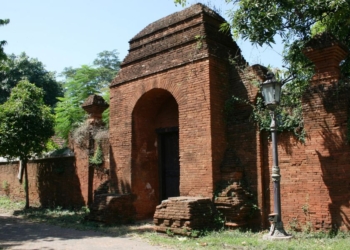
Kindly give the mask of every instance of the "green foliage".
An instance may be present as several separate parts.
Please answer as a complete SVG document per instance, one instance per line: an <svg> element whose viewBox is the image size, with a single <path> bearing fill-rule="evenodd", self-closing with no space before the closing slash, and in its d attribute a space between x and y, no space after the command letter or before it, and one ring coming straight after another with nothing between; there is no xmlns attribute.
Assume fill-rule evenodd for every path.
<svg viewBox="0 0 350 250"><path fill-rule="evenodd" d="M183 7L186 5L187 1L185 0L174 0L175 5L179 4Z"/></svg>
<svg viewBox="0 0 350 250"><path fill-rule="evenodd" d="M110 51L105 51L98 53L98 57L94 60L93 65L99 68L100 68L103 73L101 75L107 82L107 84L115 77L117 72L119 71L121 63L119 59L117 50L114 50Z"/></svg>
<svg viewBox="0 0 350 250"><path fill-rule="evenodd" d="M2 183L2 186L3 190L4 190L8 189L9 185L7 181L5 179Z"/></svg>
<svg viewBox="0 0 350 250"><path fill-rule="evenodd" d="M51 138L47 141L46 146L46 150L50 152L51 151L57 150L62 148L56 143L51 139L53 138Z"/></svg>
<svg viewBox="0 0 350 250"><path fill-rule="evenodd" d="M95 151L93 156L89 159L89 163L94 165L98 165L102 164L104 159L103 158L103 153L101 149L100 145L98 145Z"/></svg>
<svg viewBox="0 0 350 250"><path fill-rule="evenodd" d="M241 38L259 46L268 45L272 47L277 36L281 37L284 46L283 59L287 71L287 75L292 75L295 77L293 87L288 88L290 93L294 93L294 88L297 84L300 89L296 90L299 96L299 90L303 90L308 83L313 74L314 69L312 64L304 55L302 51L308 41L313 37L322 32L326 32L331 34L349 48L350 44L349 28L350 22L349 14L350 2L346 0L331 0L317 1L309 0L305 1L279 0L225 0L226 4L233 6L227 11L228 22L221 25L221 31L226 32L231 30L235 39ZM345 78L350 79L350 54L341 65L341 70ZM180 4L184 7L188 1L184 0L174 0L174 4Z"/></svg>
<svg viewBox="0 0 350 250"><path fill-rule="evenodd" d="M196 35L195 38L197 42L196 45L196 49L198 50L202 48L203 46L203 40L204 40L206 36L204 35Z"/></svg>
<svg viewBox="0 0 350 250"><path fill-rule="evenodd" d="M108 107L102 114L102 119L104 123L107 126L105 127L109 127L109 122L110 110ZM110 98L110 92L108 87L106 90L107 91L103 91L102 96L105 101L109 104Z"/></svg>
<svg viewBox="0 0 350 250"><path fill-rule="evenodd" d="M294 239L287 241L270 241L262 240L263 235L268 231L255 232L240 230L230 230L208 231L201 237L188 240L184 240L184 237L165 237L161 234L155 233L151 224L121 225L107 227L101 224L84 220L89 211L86 207L79 209L70 210L61 208L48 209L38 208L32 208L25 210L20 210L23 206L23 202L13 202L5 196L0 196L0 211L9 211L18 210L13 215L20 216L27 220L82 230L92 230L107 233L111 236L122 235L126 235L143 238L155 245L160 245L177 249L235 249L296 249L300 250L319 249L329 249L340 250L347 249L350 244L350 236L349 232L342 232L335 230L328 232L313 232L305 233L293 232Z"/></svg>
<svg viewBox="0 0 350 250"><path fill-rule="evenodd" d="M338 23L342 21L344 24L348 24L348 19L345 14L349 7L349 2L345 0L339 0L311 1L313 0L301 1L261 0L242 0L238 1L232 0L225 1L234 5L229 14L230 23L234 33L239 34L244 39L248 39L253 43L261 45L266 44L271 44L275 43L274 37L277 35L281 36L284 41L295 38L302 40L310 39L312 27L318 22L327 24L332 20ZM346 29L338 26L336 29Z"/></svg>
<svg viewBox="0 0 350 250"><path fill-rule="evenodd" d="M2 183L2 188L6 195L9 196L10 191L9 186L9 184L5 179Z"/></svg>
<svg viewBox="0 0 350 250"><path fill-rule="evenodd" d="M13 54L8 56L8 60L3 65L8 69L4 71L0 71L0 81L1 85L0 92L0 104L5 102L10 95L12 89L17 85L19 81L23 80L27 80L32 83L33 83L38 87L43 89L44 96L43 97L45 104L53 107L57 101L56 97L62 96L62 88L60 84L56 81L55 77L55 73L47 71L42 63L36 59L31 58L24 53L17 56Z"/></svg>
<svg viewBox="0 0 350 250"><path fill-rule="evenodd" d="M0 196L0 211L3 212L8 212L12 210L16 210L21 209L24 207L24 202L20 201L16 201L16 202L9 199L9 197L5 196Z"/></svg>
<svg viewBox="0 0 350 250"><path fill-rule="evenodd" d="M25 179L22 183L22 187L24 191L26 191L28 187L28 184L26 180Z"/></svg>
<svg viewBox="0 0 350 250"><path fill-rule="evenodd" d="M54 135L53 125L54 127L54 118L49 107L45 105L43 99L44 95L43 90L30 83L26 80L20 82L12 90L9 98L4 104L0 105L0 155L9 159L18 158L23 162L23 167L25 175L24 187L26 195L26 208L29 208L28 178L27 172L27 162L30 157L41 154L44 151L46 143L50 137Z"/></svg>
<svg viewBox="0 0 350 250"><path fill-rule="evenodd" d="M339 249L337 250L347 249L350 242L349 233L345 232L339 234L332 238L326 233L322 232L316 233L312 232L308 233L304 232L303 233L293 232L293 239L286 241L276 241L262 240L263 235L268 233L265 231L257 232L255 233L250 231L240 230L224 230L220 231L215 231L209 232L203 236L198 238L193 238L190 240L183 240L178 237L165 237L161 235L153 233L149 233L144 236L152 243L156 245L168 246L169 248L182 249L263 249L296 249L300 250L319 249Z"/></svg>
<svg viewBox="0 0 350 250"><path fill-rule="evenodd" d="M348 28L350 23L349 14L350 2L345 0L305 1L258 0L245 0L235 1L231 0L227 3L231 3L235 6L229 12L229 25L225 25L226 29L231 28L233 32L234 36L249 40L251 43L261 45L266 44L272 46L275 42L275 37L280 36L285 47L283 55L285 64L288 65L288 72L295 75L299 81L304 81L312 76L313 68L308 59L303 55L302 50L307 42L314 36L322 32L329 32L348 47L350 46L350 38ZM343 74L348 78L350 75L350 63L349 56L341 66Z"/></svg>
<svg viewBox="0 0 350 250"><path fill-rule="evenodd" d="M118 73L120 64L118 57L118 53L114 50L112 51L105 51L98 54L98 58L94 62L94 66L83 65L82 67L76 69L70 68L66 68L62 74L66 78L63 85L65 91L63 97L59 98L59 102L55 108L56 116L56 123L55 130L57 135L67 140L70 132L79 126L85 119L86 113L81 107L82 103L86 100L89 95L96 94L101 94L108 103L109 101L109 84ZM103 114L104 121L108 121L109 111L105 111L104 116Z"/></svg>
<svg viewBox="0 0 350 250"><path fill-rule="evenodd" d="M171 237L174 236L174 232L169 228L166 229L166 234Z"/></svg>
<svg viewBox="0 0 350 250"><path fill-rule="evenodd" d="M4 104L0 105L0 155L9 158L19 157L22 160L27 160L31 156L42 153L45 148L46 143L50 137L54 134L53 128L54 120L49 107L44 104L43 99L44 94L42 90L27 81L21 81L12 90L10 97Z"/></svg>
<svg viewBox="0 0 350 250"><path fill-rule="evenodd" d="M225 224L225 218L223 214L219 211L216 211L214 215L214 227L217 229L223 229Z"/></svg>
<svg viewBox="0 0 350 250"><path fill-rule="evenodd" d="M297 218L291 218L293 219L289 221L289 229L292 231L300 231L300 224Z"/></svg>
<svg viewBox="0 0 350 250"><path fill-rule="evenodd" d="M304 142L306 134L303 121L301 101L302 96L308 86L306 81L301 81L298 79L294 79L283 86L280 105L276 109L278 127L277 128L279 132L286 131L292 131L297 138L301 141ZM245 99L233 96L228 100L226 101L225 108L226 117L228 117L228 122L234 122L235 116L231 115L234 110L236 103L248 105L252 107L251 119L258 124L261 131L270 131L271 118L269 111L265 107L263 98L260 96L256 97L256 102L252 103Z"/></svg>
<svg viewBox="0 0 350 250"><path fill-rule="evenodd" d="M86 113L81 107L82 104L88 96L94 94L98 94L100 87L100 83L98 79L99 73L97 70L89 66L83 65L82 67L76 70L75 74L66 81L63 85L65 90L64 97L57 98L59 101L55 109L56 117L56 124L55 129L57 135L65 139L68 139L69 134L72 129L78 127L83 120L85 119Z"/></svg>
<svg viewBox="0 0 350 250"><path fill-rule="evenodd" d="M7 44L8 43L4 40L3 40L1 41L0 42L0 71L2 68L2 61L6 60L7 58L7 57L3 49L3 46ZM8 19L0 19L0 26L8 25L7 24L11 21Z"/></svg>

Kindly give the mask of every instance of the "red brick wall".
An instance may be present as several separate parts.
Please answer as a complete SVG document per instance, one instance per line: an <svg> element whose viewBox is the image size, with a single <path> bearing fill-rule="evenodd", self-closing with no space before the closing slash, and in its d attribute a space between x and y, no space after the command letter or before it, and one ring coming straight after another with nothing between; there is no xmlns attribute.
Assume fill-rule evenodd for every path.
<svg viewBox="0 0 350 250"><path fill-rule="evenodd" d="M251 106L239 101L231 103L227 103L226 117L225 117L227 129L228 141L225 154L221 166L222 178L222 182L226 183L234 181L238 181L236 176L241 176L239 179L245 189L252 193L254 197L253 202L261 208L257 224L264 227L266 222L261 218L265 218L266 211L264 208L265 199L263 187L263 156L262 158L263 148L261 142L260 132L258 127L251 118L252 110ZM230 65L230 69L227 71L230 75L230 79L228 91L230 94L243 100L248 100L253 103L255 102L258 94L258 88L252 82L262 81L267 69L258 65L248 67L244 61L236 61L234 64Z"/></svg>
<svg viewBox="0 0 350 250"><path fill-rule="evenodd" d="M223 159L225 151L227 147L227 138L226 119L223 107L225 106L225 102L231 95L229 80L230 80L229 75L231 65L229 64L227 60L223 60L216 57L211 57L210 60L210 115L211 139L213 182L215 186L221 179L221 169L220 169Z"/></svg>
<svg viewBox="0 0 350 250"><path fill-rule="evenodd" d="M295 138L287 133L279 135L279 165L281 169L281 192L283 221L287 226L297 222L300 229L308 224L317 229L329 229L335 226L349 229L350 208L349 204L350 198L350 147L347 142L346 134L347 130L347 121L348 93L344 93L336 97L324 99L316 92L305 95L303 108L305 129L308 134L304 145ZM271 153L271 143L264 137L265 145L269 147L265 155L269 160L264 169L265 187L271 190L268 194L266 206L273 210L273 197L270 173L272 164ZM329 101L333 107L327 110L324 106L324 101ZM322 95L326 93L322 91Z"/></svg>
<svg viewBox="0 0 350 250"><path fill-rule="evenodd" d="M61 206L66 208L77 207L88 205L89 201L89 195L92 203L94 191L103 183L109 179L107 172L88 167L88 151L82 149L75 145L75 157L70 157L50 158L28 162L28 173L29 195L30 203L47 207ZM11 199L25 200L25 195L23 186L17 178L19 163L15 162L11 164L5 163L0 163L0 195L8 195ZM109 170L109 145L108 140L103 140L101 144L104 157L104 163L100 167L105 170Z"/></svg>
<svg viewBox="0 0 350 250"><path fill-rule="evenodd" d="M307 135L305 145L288 133L279 134L279 165L281 169L281 192L283 221L287 226L296 221L300 229L309 224L316 229L329 229L333 226L345 229L350 227L349 221L350 213L349 201L350 179L350 146L346 143L347 121L348 93L326 100L332 103L332 111L326 110L322 98L316 92L305 96L303 109L305 128ZM273 197L270 173L272 164L271 153L271 144L264 136L264 142L269 151L265 151L265 158L268 154L268 164L264 164L265 168L265 187L270 189L268 206L273 210Z"/></svg>
<svg viewBox="0 0 350 250"><path fill-rule="evenodd" d="M303 97L303 107L304 127L307 134L305 145L288 133L279 134L279 162L282 177L281 181L282 209L283 220L286 226L294 225L301 229L308 227L315 229L329 229L333 228L350 229L350 208L349 204L350 198L350 147L347 141L349 97L349 87L338 85L339 71L334 65L339 66L340 61L346 54L342 47L334 42L330 44L322 43L323 48L308 49L308 56L313 59L316 64L316 71L315 75L310 83L310 87ZM271 144L264 136L264 147L269 150L264 151L264 159L268 160L264 166L265 188L270 190L267 195L266 207L272 211L273 201L271 178L269 178L272 161L271 156ZM324 67L324 61L334 62L330 68Z"/></svg>
<svg viewBox="0 0 350 250"><path fill-rule="evenodd" d="M19 166L19 162L15 162L10 164L8 163L1 163L0 168L1 173L0 174L0 185L1 195L7 195L14 199L25 199L24 189L23 185L19 183L19 181L17 178ZM30 197L34 203L38 203L38 196L36 190L36 180L33 186L33 175L35 178L34 170L32 167L28 167L29 190L30 194L36 193Z"/></svg>
<svg viewBox="0 0 350 250"><path fill-rule="evenodd" d="M59 206L71 208L72 207L79 207L85 204L82 196L81 195L80 182L77 175L73 157L67 157L63 158L54 158L41 160L31 161L28 164L28 174L29 196L30 204L34 204L44 206ZM19 164L18 162L14 162L13 164L1 163L0 168L0 181L1 185L0 190L0 195L6 195L15 200L25 200L25 195L23 185L17 179ZM4 190L4 183L8 183L8 190Z"/></svg>

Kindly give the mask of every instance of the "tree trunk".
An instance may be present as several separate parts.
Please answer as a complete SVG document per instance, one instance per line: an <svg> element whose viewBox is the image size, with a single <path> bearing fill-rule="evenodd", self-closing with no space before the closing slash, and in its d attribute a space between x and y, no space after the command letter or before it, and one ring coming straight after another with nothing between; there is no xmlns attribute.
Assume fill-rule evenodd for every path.
<svg viewBox="0 0 350 250"><path fill-rule="evenodd" d="M28 179L27 164L27 160L23 160L23 165L25 177L24 184L25 194L26 198L25 209L28 209L29 207L29 190Z"/></svg>

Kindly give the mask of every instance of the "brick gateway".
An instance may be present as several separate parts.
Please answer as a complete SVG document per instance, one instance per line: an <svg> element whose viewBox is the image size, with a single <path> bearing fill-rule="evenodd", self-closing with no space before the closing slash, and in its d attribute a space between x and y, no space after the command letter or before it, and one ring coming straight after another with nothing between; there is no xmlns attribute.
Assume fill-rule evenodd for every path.
<svg viewBox="0 0 350 250"><path fill-rule="evenodd" d="M233 94L253 101L258 96L258 91L250 82L255 81L263 81L266 69L257 65L241 70L246 63L240 54L240 50L230 36L219 32L219 26L224 20L214 12L200 3L152 23L131 39L129 52L122 65L120 73L111 84L111 109L110 132L112 181L114 188L120 190L127 186L127 192L135 195L134 204L137 218L151 217L159 203L166 198L164 182L170 182L171 178L166 179L162 151L170 150L160 143L161 135L156 131L177 128L178 142L178 163L173 159L179 166L178 174L174 177L178 183L178 191L180 197L212 197L221 182L241 183L234 176L244 176L248 191L246 197L240 199L242 207L249 197L248 193L254 197L260 209L260 218L255 219L255 223L266 226L266 215L272 210L270 170L271 162L270 143L265 134L260 134L257 127L249 120L250 108L244 105L237 107L233 114L237 118L234 123L226 123L223 108L226 100ZM291 135L284 133L279 143L284 219L285 223L296 221L302 225L309 221L316 228L330 228L334 224L345 227L349 227L349 148L344 137L348 116L348 98L340 95L336 101L338 108L324 107L327 90L331 90L339 78L338 64L346 55L346 50L336 42L328 41L315 48L311 43L306 54L316 63L316 75L310 85L312 90L305 95L303 107L305 126L308 136L305 144L300 143ZM321 96L318 86L327 86ZM317 66L325 61L329 62L324 66ZM307 205L308 211L303 210Z"/></svg>
<svg viewBox="0 0 350 250"><path fill-rule="evenodd" d="M118 219L132 218L137 219L151 218L156 213L154 220L160 231L169 226L178 230L195 225L199 214L212 209L213 203L225 216L227 225L234 227L249 224L264 228L268 227L267 216L273 209L273 199L271 179L271 146L267 134L259 132L259 128L250 120L251 108L246 105L236 105L229 116L235 118L229 122L223 111L226 101L233 95L253 101L259 96L258 90L251 82L263 81L266 68L258 65L248 66L231 36L217 31L224 19L204 5L198 4L161 19L149 25L130 40L130 51L122 64L120 73L111 84L109 140L103 142L104 159L103 172L86 173L88 158L75 144L76 172L75 178L79 180L81 192L79 203L90 204L100 220L108 222ZM307 136L304 144L287 132L280 134L278 146L282 179L281 186L283 220L286 225L301 228L307 225L317 230L335 228L350 229L350 148L347 137L349 114L349 90L345 87L341 89L339 63L346 57L348 50L328 34L313 39L305 48L305 54L315 65L315 74L303 99L303 118ZM1 173L1 181L7 175ZM260 209L253 213L255 205Z"/></svg>

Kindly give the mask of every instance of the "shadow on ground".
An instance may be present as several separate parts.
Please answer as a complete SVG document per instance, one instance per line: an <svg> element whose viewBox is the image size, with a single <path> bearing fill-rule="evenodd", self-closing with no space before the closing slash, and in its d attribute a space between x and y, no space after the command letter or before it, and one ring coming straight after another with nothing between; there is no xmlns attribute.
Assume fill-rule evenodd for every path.
<svg viewBox="0 0 350 250"><path fill-rule="evenodd" d="M86 228L82 226L73 228L63 228L59 226L52 225L35 222L8 214L4 215L0 215L0 249L6 248L15 249L77 249L78 245L73 247L74 244L85 244L84 249L103 249L113 246L112 241L116 241L124 239L129 242L118 242L124 246L126 246L130 243L131 236L135 235L139 235L153 230L153 225L144 223L132 225L108 227L108 232L103 232L103 228L98 228L94 232L91 225ZM73 219L68 216L61 216L56 219L63 221L69 221ZM102 240L98 246L100 247L92 246ZM84 239L89 241L82 243L85 241L78 241ZM143 244L143 242L135 242L138 244ZM90 240L94 243L89 243ZM134 249L132 247L128 249ZM57 245L59 242L60 246ZM13 214L18 214L18 212Z"/></svg>

